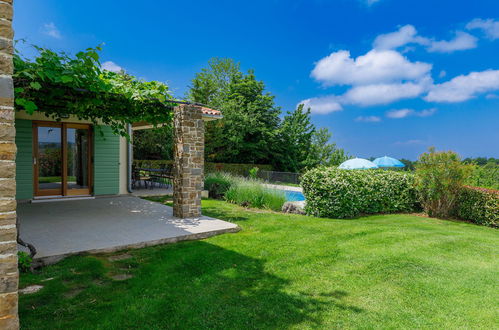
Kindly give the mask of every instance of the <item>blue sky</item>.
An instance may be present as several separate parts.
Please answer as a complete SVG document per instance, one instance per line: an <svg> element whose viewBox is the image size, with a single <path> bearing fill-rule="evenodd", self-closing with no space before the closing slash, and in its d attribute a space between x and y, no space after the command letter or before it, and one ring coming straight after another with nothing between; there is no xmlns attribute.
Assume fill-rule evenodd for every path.
<svg viewBox="0 0 499 330"><path fill-rule="evenodd" d="M242 1L109 1L17 0L15 4L15 39L24 38L30 43L70 52L105 43L101 62L111 62L142 78L166 82L178 98L183 96L191 79L214 56L229 57L239 61L243 69L254 69L258 79L263 80L283 111L294 109L298 103L303 102L312 107L314 123L319 127L328 127L333 133L333 141L352 155L362 157L390 155L394 157L414 159L430 145L443 150L455 150L463 156L480 156L499 157L499 1L495 0L292 0ZM32 51L23 45L21 50L29 55Z"/></svg>

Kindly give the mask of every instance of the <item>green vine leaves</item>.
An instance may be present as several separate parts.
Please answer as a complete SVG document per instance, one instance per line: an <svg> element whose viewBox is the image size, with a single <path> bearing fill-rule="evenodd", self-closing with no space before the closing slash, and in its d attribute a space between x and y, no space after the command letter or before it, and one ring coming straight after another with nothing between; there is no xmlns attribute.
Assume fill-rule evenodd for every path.
<svg viewBox="0 0 499 330"><path fill-rule="evenodd" d="M24 110L30 114L39 111L56 120L72 115L82 120L88 120L97 125L109 125L116 134L127 136L127 124L141 121L145 121L155 125L171 121L173 114L172 96L167 85L157 81L145 81L123 72L117 73L101 69L100 56L101 46L81 51L72 56L64 52L57 52L37 46L33 46L37 51L38 55L32 60L23 57L17 52L14 57L14 74L16 110Z"/></svg>

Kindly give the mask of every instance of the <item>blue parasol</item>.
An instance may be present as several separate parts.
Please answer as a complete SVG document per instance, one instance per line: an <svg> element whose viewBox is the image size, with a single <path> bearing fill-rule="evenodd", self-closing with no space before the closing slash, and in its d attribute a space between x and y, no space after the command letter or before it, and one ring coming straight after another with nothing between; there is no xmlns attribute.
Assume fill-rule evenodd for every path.
<svg viewBox="0 0 499 330"><path fill-rule="evenodd" d="M367 169L378 168L378 166L372 162L366 159L358 158L353 158L355 159L350 159L340 164L338 168L343 169Z"/></svg>

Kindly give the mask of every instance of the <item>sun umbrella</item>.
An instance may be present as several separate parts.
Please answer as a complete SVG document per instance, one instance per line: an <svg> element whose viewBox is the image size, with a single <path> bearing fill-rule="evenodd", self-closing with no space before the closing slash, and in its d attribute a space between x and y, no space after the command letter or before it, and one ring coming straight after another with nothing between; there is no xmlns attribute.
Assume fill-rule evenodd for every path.
<svg viewBox="0 0 499 330"><path fill-rule="evenodd" d="M383 156L385 157L380 157L374 160L373 163L374 163L379 167L405 167L405 165L403 163L396 159L391 157Z"/></svg>
<svg viewBox="0 0 499 330"><path fill-rule="evenodd" d="M378 166L372 162L366 159L358 158L353 158L355 159L350 159L340 164L338 168L343 169L367 169L378 168Z"/></svg>

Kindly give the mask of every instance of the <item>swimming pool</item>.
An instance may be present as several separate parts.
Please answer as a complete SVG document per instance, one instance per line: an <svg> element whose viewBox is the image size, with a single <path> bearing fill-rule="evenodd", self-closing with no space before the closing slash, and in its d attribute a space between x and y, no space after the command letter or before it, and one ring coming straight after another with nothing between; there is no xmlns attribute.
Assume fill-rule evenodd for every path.
<svg viewBox="0 0 499 330"><path fill-rule="evenodd" d="M282 191L285 193L286 199L288 201L304 201L305 199L305 197L302 192L297 191L281 190Z"/></svg>

